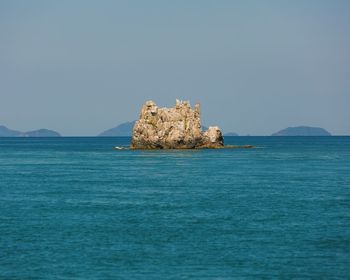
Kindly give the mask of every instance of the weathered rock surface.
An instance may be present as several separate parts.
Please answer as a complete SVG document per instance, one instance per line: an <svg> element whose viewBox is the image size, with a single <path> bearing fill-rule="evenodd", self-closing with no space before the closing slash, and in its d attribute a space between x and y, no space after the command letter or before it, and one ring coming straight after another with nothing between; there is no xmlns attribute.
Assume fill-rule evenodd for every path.
<svg viewBox="0 0 350 280"><path fill-rule="evenodd" d="M176 100L176 106L172 108L159 108L154 101L148 101L143 105L140 117L136 122L133 131L131 148L136 149L185 149L208 148L218 148L223 147L224 142L221 130L217 127L209 127L207 131L202 132L200 114L200 105L196 104L193 110L188 101L182 101Z"/></svg>

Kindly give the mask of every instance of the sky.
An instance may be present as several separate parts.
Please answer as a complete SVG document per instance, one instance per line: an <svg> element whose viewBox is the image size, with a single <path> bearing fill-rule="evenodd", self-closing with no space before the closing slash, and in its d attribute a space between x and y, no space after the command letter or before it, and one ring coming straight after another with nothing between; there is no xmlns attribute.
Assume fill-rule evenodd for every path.
<svg viewBox="0 0 350 280"><path fill-rule="evenodd" d="M142 105L146 100L153 100L161 107L174 106L176 98L201 103L203 124L208 125L217 125L227 132L236 132L242 135L267 135L289 126L305 125L322 127L337 135L350 135L350 1L332 0L274 0L244 0L240 1L224 0L129 0L125 1L53 0L0 0L0 123L13 129L25 131L42 128L53 129L67 136L92 136L123 122L137 119Z"/></svg>

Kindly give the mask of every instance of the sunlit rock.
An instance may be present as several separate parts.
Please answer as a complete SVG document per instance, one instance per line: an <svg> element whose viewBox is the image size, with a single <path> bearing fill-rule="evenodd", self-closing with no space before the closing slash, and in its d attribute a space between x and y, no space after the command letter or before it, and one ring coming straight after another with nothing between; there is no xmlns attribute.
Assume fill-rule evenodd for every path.
<svg viewBox="0 0 350 280"><path fill-rule="evenodd" d="M186 149L209 148L218 148L223 147L224 142L221 130L217 126L213 127L209 127L207 131L202 132L200 114L200 105L196 104L193 110L191 107L189 101L184 101L176 100L176 105L172 108L159 108L154 101L147 101L142 108L140 118L136 122L133 130L133 134L131 148L136 149Z"/></svg>

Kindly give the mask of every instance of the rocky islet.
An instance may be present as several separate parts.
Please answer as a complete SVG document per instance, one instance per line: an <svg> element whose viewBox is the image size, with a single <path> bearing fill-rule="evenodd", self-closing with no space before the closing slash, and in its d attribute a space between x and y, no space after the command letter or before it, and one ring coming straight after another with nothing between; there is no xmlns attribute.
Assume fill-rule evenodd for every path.
<svg viewBox="0 0 350 280"><path fill-rule="evenodd" d="M196 104L193 110L191 107L189 101L184 101L176 100L176 107L168 108L159 108L154 101L148 101L143 105L139 119L134 125L131 147L133 149L191 149L214 148L221 148L225 145L222 133L219 127L213 126L209 127L207 131L202 131L200 112L200 104Z"/></svg>

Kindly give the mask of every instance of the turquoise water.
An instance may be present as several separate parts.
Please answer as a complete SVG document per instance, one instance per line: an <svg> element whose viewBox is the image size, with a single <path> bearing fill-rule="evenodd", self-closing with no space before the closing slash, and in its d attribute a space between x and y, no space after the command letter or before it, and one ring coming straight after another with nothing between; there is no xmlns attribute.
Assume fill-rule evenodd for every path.
<svg viewBox="0 0 350 280"><path fill-rule="evenodd" d="M201 150L197 151L114 151L112 147L126 145L131 141L126 138L0 138L0 279L296 279L350 279L350 137L228 137L226 144L251 144L259 147L254 149Z"/></svg>

